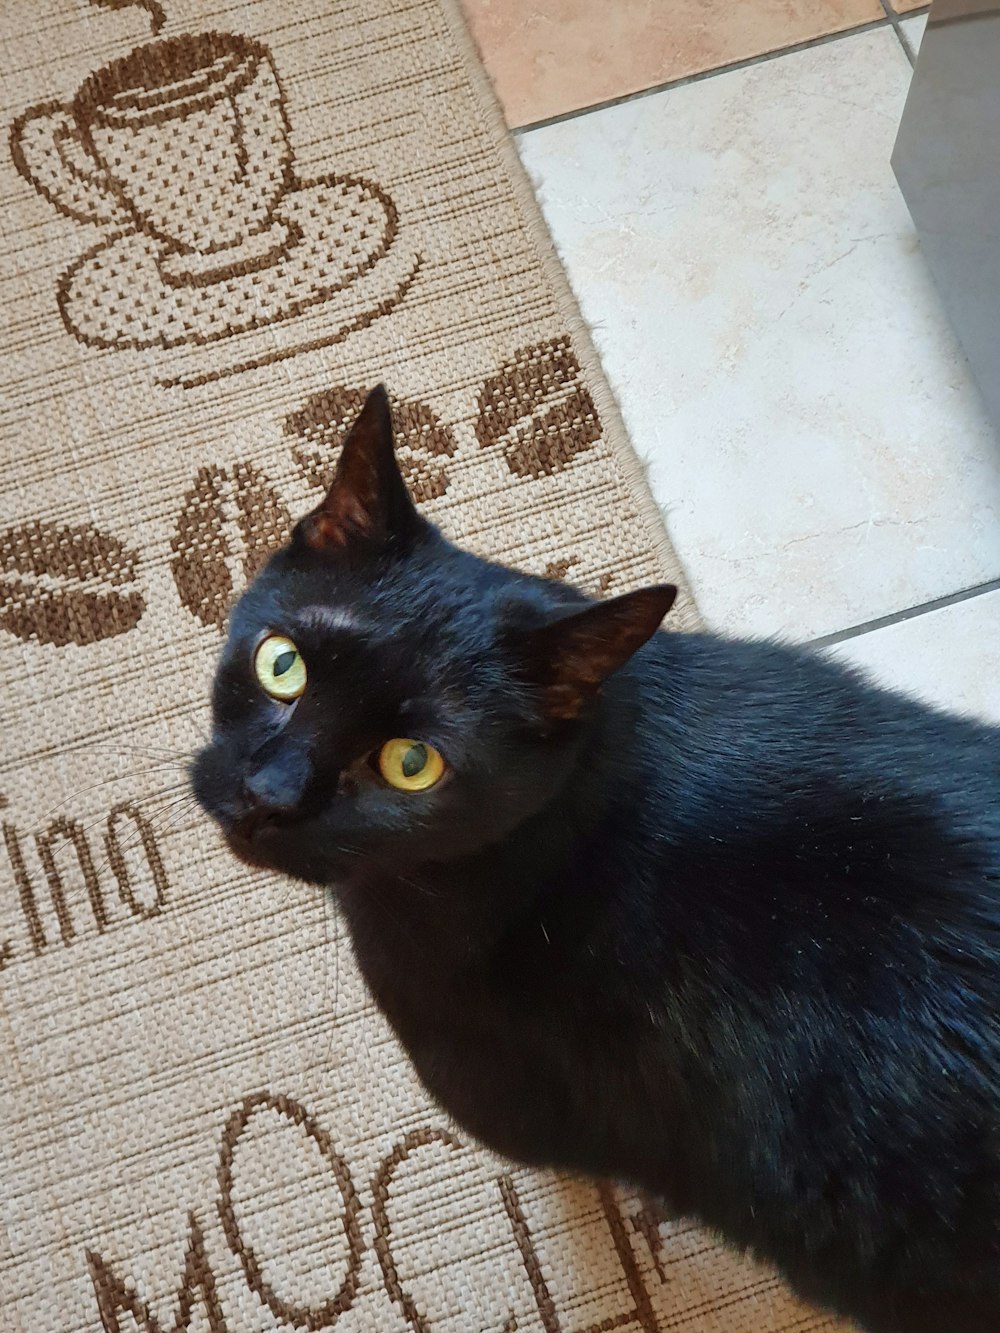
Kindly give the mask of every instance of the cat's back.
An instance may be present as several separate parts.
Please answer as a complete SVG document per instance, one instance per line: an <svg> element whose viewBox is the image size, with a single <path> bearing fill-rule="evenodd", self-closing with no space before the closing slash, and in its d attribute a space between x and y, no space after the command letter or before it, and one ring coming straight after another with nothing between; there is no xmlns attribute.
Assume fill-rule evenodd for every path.
<svg viewBox="0 0 1000 1333"><path fill-rule="evenodd" d="M884 691L819 656L770 644L731 643L711 636L659 636L642 662L642 707L635 733L635 760L609 823L603 867L590 855L595 875L619 886L612 898L615 929L626 942L630 970L656 993L669 978L670 993L692 1007L684 1022L705 1021L705 1040L757 1051L755 1032L766 1032L775 1052L792 1033L845 1064L875 1058L891 1069L901 1046L934 1082L947 1067L970 1115L996 1116L1000 1095L1000 729L939 712ZM732 1020L733 1032L711 1029Z"/></svg>
<svg viewBox="0 0 1000 1333"><path fill-rule="evenodd" d="M642 697L642 724L637 736L648 760L657 755L669 760L676 782L742 796L733 813L790 812L812 797L817 805L857 796L936 803L940 815L979 819L977 827L964 832L1000 840L1000 727L952 714L874 684L852 668L816 651L767 642L732 641L714 635L660 633L635 660L636 681ZM671 773L664 773L663 791L669 790Z"/></svg>
<svg viewBox="0 0 1000 1333"><path fill-rule="evenodd" d="M850 948L865 925L879 937L909 931L927 948L942 954L966 947L980 987L1000 999L1000 728L947 714L873 685L854 672L818 654L768 643L731 642L711 635L659 635L635 661L642 708L634 732L634 758L621 805L635 832L625 848L630 874L649 873L651 861L672 890L661 897L657 911L702 916L709 937L735 917L741 929L770 920L792 932L817 932Z"/></svg>
<svg viewBox="0 0 1000 1333"><path fill-rule="evenodd" d="M838 1306L844 1290L867 1290L874 1328L898 1327L875 1316L888 1287L923 1293L899 1327L939 1330L946 1309L955 1328L992 1329L1000 1312L1000 998L1000 729L939 712L884 691L820 656L767 644L730 643L708 636L660 636L643 662L642 795L632 800L639 835L628 843L630 881L657 885L655 894L631 894L618 919L631 969L666 1006L666 1030L685 1035L670 1051L691 1080L693 1155L701 1152L699 1212L739 1243L759 1243L816 1298ZM741 1171L713 1181L711 1143L725 1143ZM809 1288L807 1276L819 1267L839 1274L825 1289ZM942 1275L962 1272L951 1298Z"/></svg>

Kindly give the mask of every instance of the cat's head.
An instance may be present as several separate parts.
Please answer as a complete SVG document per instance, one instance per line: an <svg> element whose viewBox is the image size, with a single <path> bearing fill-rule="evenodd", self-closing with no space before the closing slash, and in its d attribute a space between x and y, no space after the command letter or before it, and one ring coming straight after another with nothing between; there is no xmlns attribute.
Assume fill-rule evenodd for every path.
<svg viewBox="0 0 1000 1333"><path fill-rule="evenodd" d="M359 855L399 867L463 856L495 842L550 801L572 770L603 682L655 632L677 591L662 585L596 604L566 585L523 575L478 559L452 545L414 508L395 460L389 398L377 388L346 438L332 485L322 504L298 523L287 546L273 557L234 608L213 691L213 737L193 764L193 787L203 808L217 820L234 852L245 860L325 883Z"/></svg>

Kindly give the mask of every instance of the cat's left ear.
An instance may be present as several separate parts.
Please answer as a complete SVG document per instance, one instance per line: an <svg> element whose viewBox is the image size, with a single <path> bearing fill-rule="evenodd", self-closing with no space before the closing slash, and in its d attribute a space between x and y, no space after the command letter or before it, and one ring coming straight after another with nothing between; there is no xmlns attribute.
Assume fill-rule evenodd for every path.
<svg viewBox="0 0 1000 1333"><path fill-rule="evenodd" d="M605 679L620 667L656 632L678 595L674 585L656 585L588 606L522 636L517 648L530 683L540 689L544 715L555 722L577 718L599 690Z"/></svg>
<svg viewBox="0 0 1000 1333"><path fill-rule="evenodd" d="M294 540L316 551L337 551L356 541L381 546L404 543L414 535L421 521L396 462L390 401L385 386L379 385L369 393L358 417L345 438L333 481L323 502L296 525Z"/></svg>

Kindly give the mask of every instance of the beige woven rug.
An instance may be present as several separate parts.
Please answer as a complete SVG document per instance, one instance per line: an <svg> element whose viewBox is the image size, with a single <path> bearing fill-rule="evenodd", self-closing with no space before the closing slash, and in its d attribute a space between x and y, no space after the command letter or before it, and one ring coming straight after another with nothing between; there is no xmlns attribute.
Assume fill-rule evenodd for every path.
<svg viewBox="0 0 1000 1333"><path fill-rule="evenodd" d="M770 1275L740 1263L630 1195L511 1169L453 1136L443 1115L426 1101L360 984L330 906L317 891L242 870L185 802L176 762L201 738L212 666L228 601L297 514L315 501L341 428L367 387L384 376L394 393L410 481L429 514L478 551L608 592L678 570L452 0L2 0L0 86L10 149L0 167L0 633L3 751L0 767L0 1328L24 1333L410 1329L426 1333L817 1329L828 1325L795 1305ZM694 622L686 601L673 622Z"/></svg>

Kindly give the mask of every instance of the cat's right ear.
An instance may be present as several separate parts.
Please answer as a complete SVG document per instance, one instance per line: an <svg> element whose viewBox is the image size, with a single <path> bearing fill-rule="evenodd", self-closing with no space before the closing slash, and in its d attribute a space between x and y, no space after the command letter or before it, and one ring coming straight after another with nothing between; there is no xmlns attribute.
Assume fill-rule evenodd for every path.
<svg viewBox="0 0 1000 1333"><path fill-rule="evenodd" d="M296 525L293 542L317 551L334 552L356 543L383 546L406 543L416 532L421 521L396 462L391 408L385 386L379 385L369 393L360 413L346 437L331 486L321 504Z"/></svg>

